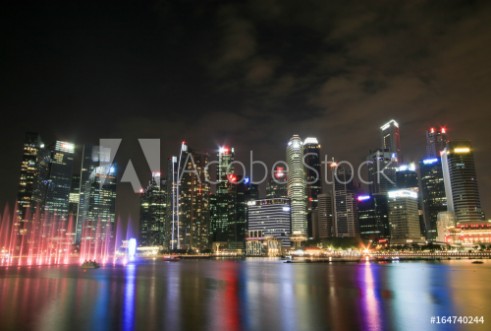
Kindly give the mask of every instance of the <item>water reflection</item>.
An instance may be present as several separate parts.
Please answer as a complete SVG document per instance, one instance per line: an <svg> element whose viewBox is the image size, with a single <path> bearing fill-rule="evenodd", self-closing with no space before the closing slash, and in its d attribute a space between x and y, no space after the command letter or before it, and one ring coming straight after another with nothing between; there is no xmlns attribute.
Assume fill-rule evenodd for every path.
<svg viewBox="0 0 491 331"><path fill-rule="evenodd" d="M383 265L373 264L287 264L270 260L249 260L245 261L181 261L177 263L154 263L102 268L85 272L74 266L39 268L0 268L0 330L210 330L244 331L261 330L425 330L441 330L443 325L430 325L430 317L448 315L483 315L485 319L490 317L491 289L491 267L486 265L475 266L468 263L404 263ZM475 325L472 330L486 330L485 325Z"/></svg>

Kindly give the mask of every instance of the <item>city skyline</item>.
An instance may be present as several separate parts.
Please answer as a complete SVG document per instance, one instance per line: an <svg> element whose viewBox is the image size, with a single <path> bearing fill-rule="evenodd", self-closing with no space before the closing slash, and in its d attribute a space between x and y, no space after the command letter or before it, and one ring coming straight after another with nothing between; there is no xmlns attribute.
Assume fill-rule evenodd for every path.
<svg viewBox="0 0 491 331"><path fill-rule="evenodd" d="M256 157L270 163L283 157L285 143L292 134L317 137L322 146L322 153L356 163L364 159L369 150L379 146L379 125L393 118L401 125L401 147L406 161L418 162L424 153L426 129L445 125L451 140L470 140L475 148L476 168L484 210L489 214L491 157L487 154L489 137L487 126L490 84L486 64L490 54L490 4L483 2L456 2L439 6L424 3L393 5L389 2L353 4L320 3L302 7L270 1L243 3L164 3L160 5L136 4L121 5L116 12L110 4L100 6L59 4L52 7L8 5L2 15L1 25L7 33L6 48L10 51L3 59L0 106L14 118L1 133L5 146L5 160L0 169L5 176L0 179L2 208L15 199L24 132L39 131L47 141L61 140L96 144L100 138L122 138L121 158L140 156L137 138L162 138L163 159L175 153L182 138L200 150L226 144L236 147L236 159L247 159L249 150L254 149ZM145 173L146 163L135 164L138 173ZM123 209L122 216L138 217ZM119 190L132 191L125 183Z"/></svg>

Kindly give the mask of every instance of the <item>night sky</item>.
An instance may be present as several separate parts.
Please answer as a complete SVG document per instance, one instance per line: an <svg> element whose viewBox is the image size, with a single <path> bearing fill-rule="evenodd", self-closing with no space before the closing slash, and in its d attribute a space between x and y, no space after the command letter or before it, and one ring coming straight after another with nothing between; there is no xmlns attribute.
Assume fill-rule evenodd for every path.
<svg viewBox="0 0 491 331"><path fill-rule="evenodd" d="M0 93L2 155L0 185L0 210L6 202L12 203L16 195L23 140L26 131L40 132L46 143L56 138L81 143L97 143L99 138L123 138L121 155L143 160L136 138L162 138L162 169L168 156L177 153L180 141L185 139L193 148L210 152L213 157L218 145L225 143L235 146L237 158L246 161L252 149L256 158L270 163L285 158L286 143L292 134L319 137L325 155L359 164L370 150L380 146L379 126L393 118L401 124L401 144L404 161L418 161L425 153L425 130L431 126L446 125L451 139L468 139L473 142L482 202L488 219L491 215L491 157L489 153L491 112L491 3L484 1L310 1L256 0L251 1L154 1L74 2L70 1L27 4L16 1L1 4ZM123 197L117 207L121 215L136 218L137 199L128 183L117 188ZM148 171L144 162L134 161L142 183L148 181Z"/></svg>

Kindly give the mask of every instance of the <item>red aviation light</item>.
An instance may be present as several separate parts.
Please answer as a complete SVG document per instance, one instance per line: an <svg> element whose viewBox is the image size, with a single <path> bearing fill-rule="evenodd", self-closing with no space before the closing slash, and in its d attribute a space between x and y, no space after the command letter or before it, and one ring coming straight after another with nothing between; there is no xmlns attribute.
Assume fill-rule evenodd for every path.
<svg viewBox="0 0 491 331"><path fill-rule="evenodd" d="M237 178L235 174L229 174L228 176L227 174L228 180L229 182L233 183L237 182Z"/></svg>
<svg viewBox="0 0 491 331"><path fill-rule="evenodd" d="M430 133L434 133L435 131L436 130L432 127L431 129L430 127Z"/></svg>
<svg viewBox="0 0 491 331"><path fill-rule="evenodd" d="M441 128L441 133L445 134L446 132L446 128L444 127Z"/></svg>

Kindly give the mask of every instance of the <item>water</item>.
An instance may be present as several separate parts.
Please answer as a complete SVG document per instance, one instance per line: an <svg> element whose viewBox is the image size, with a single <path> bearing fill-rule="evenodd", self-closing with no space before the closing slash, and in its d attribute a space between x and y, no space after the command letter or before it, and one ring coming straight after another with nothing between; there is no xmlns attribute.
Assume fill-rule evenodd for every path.
<svg viewBox="0 0 491 331"><path fill-rule="evenodd" d="M0 330L208 330L212 331L267 330L489 330L491 323L491 262L477 265L465 260L438 263L416 262L383 264L369 263L323 264L309 263L287 264L277 260L248 259L244 261L224 260L182 260L178 262L151 262L121 266L108 266L98 269L84 271L75 265L19 267L0 267ZM484 324L466 325L430 324L430 316L449 316L484 316Z"/></svg>

